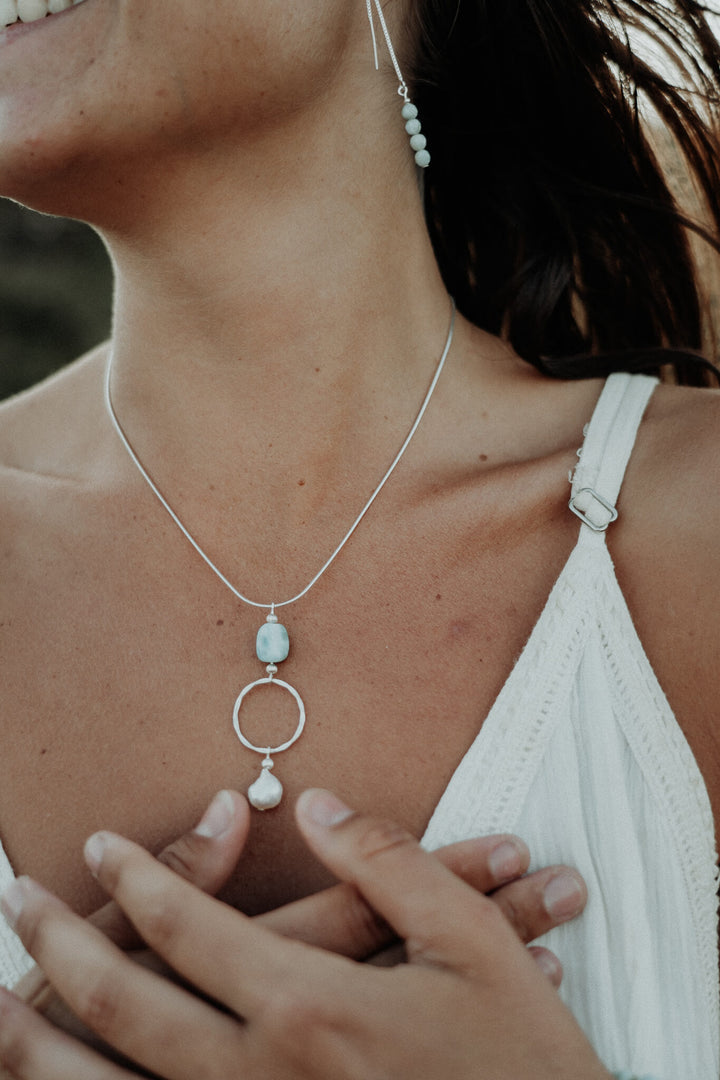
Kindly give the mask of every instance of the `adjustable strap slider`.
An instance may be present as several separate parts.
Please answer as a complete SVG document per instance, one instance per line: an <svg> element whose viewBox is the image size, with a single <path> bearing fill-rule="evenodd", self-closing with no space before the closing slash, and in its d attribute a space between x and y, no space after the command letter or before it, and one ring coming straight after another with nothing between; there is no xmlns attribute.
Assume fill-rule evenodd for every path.
<svg viewBox="0 0 720 1080"><path fill-rule="evenodd" d="M606 530L609 524L615 521L618 516L618 512L614 505L600 495L595 489L588 487L582 487L569 500L569 509L586 525L594 532L602 532Z"/></svg>

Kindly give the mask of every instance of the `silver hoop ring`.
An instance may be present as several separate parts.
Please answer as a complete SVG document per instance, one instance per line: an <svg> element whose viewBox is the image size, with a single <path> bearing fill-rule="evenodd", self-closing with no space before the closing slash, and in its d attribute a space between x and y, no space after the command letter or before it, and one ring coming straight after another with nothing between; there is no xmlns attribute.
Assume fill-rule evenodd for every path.
<svg viewBox="0 0 720 1080"><path fill-rule="evenodd" d="M235 702L233 713L233 725L237 735L243 745L250 750L265 755L271 755L276 754L287 749L295 743L302 733L305 725L305 709L303 701L295 688L282 680L272 677L266 677L248 684L242 689ZM299 720L295 731L291 738L282 744L275 747L259 747L251 743L243 734L240 728L239 715L244 698L255 688L263 685L276 685L283 688L289 692L295 700L299 709Z"/></svg>

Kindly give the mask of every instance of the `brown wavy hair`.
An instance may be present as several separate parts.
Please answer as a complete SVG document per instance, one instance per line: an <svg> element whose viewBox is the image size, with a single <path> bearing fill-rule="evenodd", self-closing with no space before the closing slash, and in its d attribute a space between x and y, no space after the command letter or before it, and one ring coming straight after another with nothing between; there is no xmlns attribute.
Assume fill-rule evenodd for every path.
<svg viewBox="0 0 720 1080"><path fill-rule="evenodd" d="M475 323L508 339L522 356L552 374L579 378L618 369L667 370L680 382L704 385L712 325L705 282L701 281L696 240L720 252L720 46L708 22L708 8L695 0L420 0L415 9L416 50L413 87L433 158L424 178L428 225L446 284L462 312ZM682 205L670 176L674 170L694 206ZM648 43L665 62L648 59Z"/></svg>

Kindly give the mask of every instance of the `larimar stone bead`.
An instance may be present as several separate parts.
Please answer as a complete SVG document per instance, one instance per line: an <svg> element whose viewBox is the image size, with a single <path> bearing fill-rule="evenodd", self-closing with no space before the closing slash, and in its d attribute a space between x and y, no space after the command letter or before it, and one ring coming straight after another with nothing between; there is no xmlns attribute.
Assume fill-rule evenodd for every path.
<svg viewBox="0 0 720 1080"><path fill-rule="evenodd" d="M274 664L285 660L289 653L289 637L286 629L282 624L267 622L258 629L256 644L256 653L259 660L264 663Z"/></svg>

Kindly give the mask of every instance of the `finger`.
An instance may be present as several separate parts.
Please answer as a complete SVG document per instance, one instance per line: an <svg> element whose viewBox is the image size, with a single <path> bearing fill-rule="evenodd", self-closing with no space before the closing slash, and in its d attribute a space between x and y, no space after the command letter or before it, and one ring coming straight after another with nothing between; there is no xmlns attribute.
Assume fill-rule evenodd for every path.
<svg viewBox="0 0 720 1080"><path fill-rule="evenodd" d="M322 948L333 953L355 959L364 959L377 953L398 937L396 933L355 888L345 883L262 915L256 919L262 926L286 937ZM526 845L517 837L499 835L460 842L435 852L434 856L444 862L453 872L466 878L473 887L483 891L498 888L503 883L522 874L527 868L530 856ZM185 961L179 955L166 953L166 959L180 971L186 970ZM217 994L218 987L204 982L203 987L208 994ZM152 948L158 944L151 939L151 932L146 929L143 938ZM522 912L520 898L516 897L513 904ZM196 966L192 976L195 981L200 977ZM247 1009L249 1002L245 999L241 1006ZM530 925L531 918L529 914L524 925Z"/></svg>
<svg viewBox="0 0 720 1080"><path fill-rule="evenodd" d="M449 967L459 972L472 971L498 960L498 950L508 950L503 964L517 963L527 971L530 960L523 948L519 950L516 936L496 905L461 881L421 847L409 833L395 824L352 812L329 792L309 791L299 797L296 810L299 827L311 849L338 877L355 885L373 907L382 914L406 942L409 959Z"/></svg>
<svg viewBox="0 0 720 1080"><path fill-rule="evenodd" d="M158 860L204 891L213 894L220 889L236 866L246 842L250 820L249 808L246 799L235 791L221 791L213 799L195 828L174 841L157 856ZM33 967L14 988L14 994L58 1025L70 1030L74 1022L39 967ZM88 918L120 947L126 950L137 949L142 944L135 929L115 902L110 901ZM80 1034L79 1025L74 1028Z"/></svg>
<svg viewBox="0 0 720 1080"><path fill-rule="evenodd" d="M554 953L544 947L536 946L530 946L528 951L542 971L556 989L562 984L563 971L562 964Z"/></svg>
<svg viewBox="0 0 720 1080"><path fill-rule="evenodd" d="M99 833L90 838L85 849L86 861L102 886L121 906L149 948L165 960L171 968L209 997L222 1003L240 1016L251 1017L266 1007L271 987L286 986L289 980L297 981L298 972L308 979L317 966L317 957L323 958L329 971L335 963L345 970L348 960L311 948L304 943L280 937L261 923L208 896L161 865L140 847L121 837L108 833Z"/></svg>
<svg viewBox="0 0 720 1080"><path fill-rule="evenodd" d="M494 892L492 897L523 942L528 943L560 924L576 917L584 908L587 901L587 890L582 877L574 870L564 867L548 867L520 880L511 882Z"/></svg>
<svg viewBox="0 0 720 1080"><path fill-rule="evenodd" d="M397 939L396 934L384 919L376 913L353 886L342 883L318 893L257 916L253 921L278 934L355 960L365 960Z"/></svg>
<svg viewBox="0 0 720 1080"><path fill-rule="evenodd" d="M586 900L586 891L581 878L573 870L568 888L580 893L578 900L569 899L563 909L559 892L562 882L547 897L544 891L553 878L562 874L563 868L539 871L515 881L527 868L530 857L526 845L517 836L497 835L457 843L435 851L433 855L476 890L486 893L492 891L492 898L524 942L529 942L580 912ZM358 960L365 960L387 950L397 939L397 934L384 918L376 912L354 886L342 883L321 893L302 899L258 917L262 924L282 935ZM398 961L394 946L389 956L379 961L389 966Z"/></svg>
<svg viewBox="0 0 720 1080"><path fill-rule="evenodd" d="M283 935L353 959L363 960L375 955L397 939L396 933L353 886L342 883L318 894L300 900L258 917L263 925ZM530 855L526 845L519 838L507 835L497 835L459 842L433 852L435 857L480 892L488 892L523 874L529 865ZM516 909L525 932L531 933L534 914L522 904L522 894L514 894L506 907ZM543 912L543 927L531 936L537 936L546 929L547 915ZM533 893L533 907L539 906Z"/></svg>
<svg viewBox="0 0 720 1080"><path fill-rule="evenodd" d="M4 1076L11 1076L17 1080L127 1080L132 1074L105 1059L52 1026L33 1010L7 991L0 988L0 1064Z"/></svg>
<svg viewBox="0 0 720 1080"><path fill-rule="evenodd" d="M236 1021L181 987L134 963L99 931L28 878L19 878L2 897L3 911L25 945L77 1017L108 1044L149 1071L178 1080L195 1080L200 1075L206 1075L209 1060L218 1065L216 1075L232 1075L232 1060L238 1049L237 1033L241 1030ZM155 869L210 904L215 903L143 852Z"/></svg>
<svg viewBox="0 0 720 1080"><path fill-rule="evenodd" d="M213 895L223 886L236 866L246 842L250 823L250 814L247 800L237 792L221 791L214 797L197 826L174 841L157 856L158 860L186 880L191 882L203 891ZM137 948L140 944L137 933L117 905L112 901L90 916L90 920L114 942L124 949Z"/></svg>
<svg viewBox="0 0 720 1080"><path fill-rule="evenodd" d="M433 855L437 858L455 874L479 892L489 893L525 874L530 864L530 851L521 838L507 834L497 834L461 841L434 851Z"/></svg>
<svg viewBox="0 0 720 1080"><path fill-rule="evenodd" d="M106 1043L87 1028L70 1009L65 1000L61 998L40 968L36 966L27 978L17 985L24 991L23 995L19 994L17 988L13 988L13 993L48 1021L68 1034L107 1055L108 1047ZM128 954L135 963L139 963L150 970L161 973L165 978L173 976L161 960L148 950L135 950ZM34 989L29 977L34 975Z"/></svg>

